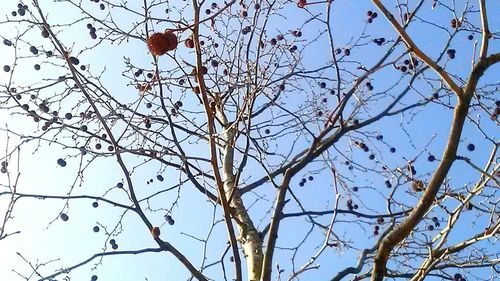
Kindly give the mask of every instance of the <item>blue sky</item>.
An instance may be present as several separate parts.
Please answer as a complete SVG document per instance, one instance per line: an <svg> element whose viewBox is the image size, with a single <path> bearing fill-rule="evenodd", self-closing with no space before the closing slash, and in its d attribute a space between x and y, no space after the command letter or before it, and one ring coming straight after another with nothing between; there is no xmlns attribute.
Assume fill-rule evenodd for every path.
<svg viewBox="0 0 500 281"><path fill-rule="evenodd" d="M137 215L101 201L96 209L92 206L93 200L88 198L71 200L50 199L40 200L25 198L15 204L15 217L7 223L8 230L22 232L0 241L0 276L2 280L22 280L12 269L21 274L30 274L30 268L17 253L34 263L52 261L40 270L45 274L79 263L97 253L112 252L108 239L116 239L120 250L135 250L157 246L149 232ZM381 166L400 167L408 160L418 156L415 165L418 177L429 178L438 163L426 161L428 153L440 158L451 118L451 111L438 104L431 104L421 110L417 109L385 119L360 132L354 132L337 143L329 152L343 178L340 205L344 210L347 199L353 199L364 213L386 214L385 199L391 191L383 185L388 178L395 184L397 178L381 171ZM0 184L12 183L19 163L20 175L17 185L19 192L63 196L69 194L103 197L127 205L131 204L127 194L115 186L125 179L114 157L97 157L78 178L81 163L86 164L93 158L89 155L81 156L76 147L65 147L59 143L75 146L70 134L62 132L54 143L42 142L38 150L36 141L30 141L9 159L10 179L0 173ZM101 74L102 85L118 100L136 104L140 97L129 79L125 58L136 66L152 70L152 61L144 43L135 38L115 45L106 41L95 48L85 25L90 22L99 28L100 23L87 19L75 22L70 28L54 25L71 23L80 17L77 8L65 3L40 2L58 37L95 76ZM151 223L161 226L161 237L177 247L198 267L203 261L203 243L191 237L205 238L209 235L206 264L219 260L226 247L226 230L221 218L221 208L215 207L187 182L162 194L143 204ZM343 65L354 74L358 59L368 66L387 50L387 45L380 47L371 43L373 37L385 37L388 42L394 40L396 35L381 14L372 24L365 25L366 11L374 8L369 1L333 1L332 24L336 48L352 48L351 58L344 58ZM93 261L71 272L72 280L88 280L93 273L101 280L185 280L189 274L170 253L148 253L137 255L114 255ZM283 6L278 15L272 16L265 32L266 40L286 31L300 28L306 40L322 35L309 45L288 36L286 40L297 40L297 45L307 50L300 53L304 70L326 64L329 48L323 25L316 19L303 23L313 15L324 17L324 4L316 4L303 11L291 3ZM334 233L351 244L328 252L316 261L322 268L305 273L301 280L327 280L346 266L353 266L362 248L371 247L377 238L372 232L374 220L359 220L353 215L339 214ZM29 28L28 34L17 43L19 59L14 72L0 73L2 95L12 73L15 85L36 87L67 72L59 59L30 56L26 39L46 50L54 50L51 44L37 35L37 28ZM305 217L285 219L280 227L278 247L274 263L285 269L285 276L308 261L322 243L324 232L316 227L300 248L292 266L290 247L300 244L309 230L310 224ZM322 161L311 164L294 179L292 190L306 209L329 210L333 207L334 197L331 175ZM185 181L186 177L176 169L167 168L160 163L129 155L124 158L128 166L134 168L132 177L137 194L141 198ZM282 104L294 109L303 109L304 115L314 116L319 108L328 109L334 106L334 98L329 97L326 105L319 102L335 84L333 67L316 74L327 80L327 89L319 89L314 79L296 82L288 81ZM391 101L390 95L377 99L377 94L397 95L408 83L410 76L394 71L384 70L370 78L376 93L357 118L368 118ZM244 199L258 228L263 229L268 222L275 191L269 183L253 193L247 193ZM434 59L447 50L440 49L446 42L446 33L421 22L408 29L417 44ZM481 168L491 150L491 144L483 138L471 122L466 125L459 154L469 157ZM457 50L457 60L444 59L439 62L458 76L466 75L470 69L473 41L465 39L471 32L457 33L450 46ZM42 131L31 133L37 126L30 117L10 114L7 110L0 109L0 127L38 136ZM307 147L312 139L303 133L291 133L267 140L270 150L285 151L292 146L291 139L298 138L294 151ZM480 228L487 224L488 217L475 217L475 213L465 213L449 241L457 241L475 233L477 229L469 227L472 222ZM449 185L458 190L464 185L473 185L479 176L463 163L457 163L450 172ZM439 83L420 80L414 83L414 91L403 99L401 107L431 95L429 84L434 87ZM182 92L173 86L167 93L171 101L183 100L187 112L201 110L190 92ZM370 138L369 146L376 155L376 161L368 161L368 154L352 146L352 140L383 133L384 142ZM428 2L419 15L427 20L438 23L451 16L443 6L433 11ZM27 29L27 23L2 23L1 37L12 40ZM22 139L4 130L0 132L0 157ZM129 30L141 18L129 13L116 13L114 18L124 30ZM255 120L274 133L284 128L279 119L273 120L270 112ZM398 190L399 207L414 204L418 198L403 184ZM257 162L251 162L242 177L251 182L265 174ZM14 48L1 45L0 65L14 65ZM206 143L192 143L186 145L191 156L207 156ZM494 66L482 80L482 85L498 85L498 66ZM484 133L498 140L498 125L482 118ZM174 59L194 63L194 56L180 44ZM67 97L60 105L60 112L71 111L81 96ZM101 20L108 20L95 3L84 3L85 7ZM41 98L48 98L65 89L55 86L39 92ZM18 3L3 1L0 5L0 14L9 14ZM171 69L175 66L171 57L164 56L159 59L160 68ZM205 271L208 276L221 280L219 266L212 266ZM285 213L299 212L300 208L292 199L285 209ZM441 208L432 211L444 224L447 219ZM347 91L352 84L347 70L342 88ZM498 32L499 20L490 15L492 31ZM308 128L316 132L320 130L322 123L309 122ZM227 273L233 272L228 253L224 258ZM164 215L171 212L175 225L165 224ZM125 125L120 123L112 129L117 136L123 132ZM57 158L64 158L68 164L64 169L56 164ZM0 199L0 211L7 207L7 198L3 195ZM303 187L298 186L301 178L315 177ZM474 143L477 149L472 153L464 149L468 143ZM476 277L487 277L489 272L472 270ZM169 9L183 9L183 2L174 2ZM154 27L155 32L172 26L163 23ZM193 119L203 125L204 116L192 114ZM165 16L162 5L153 14L159 17ZM347 160L357 168L352 172L343 164ZM102 132L102 127L89 123L89 129ZM65 222L58 218L61 212L68 214L69 220ZM357 185L364 192L354 193L348 190ZM418 232L418 239L437 234ZM330 216L316 219L321 223L328 224ZM365 27L371 37L359 38ZM498 52L498 43L493 40L490 49ZM279 163L279 158L267 157L269 163ZM35 63L41 64L41 72L32 70ZM450 95L443 103L454 103L454 97ZM394 58L404 51L400 45L395 52ZM230 28L235 27L241 19L233 19ZM159 173L167 180L159 182L156 178ZM490 12L493 16L499 8L491 6ZM148 112L143 103L139 107L140 112ZM101 227L98 233L92 232L95 225ZM492 191L493 199L498 199L498 192ZM186 32L179 36L183 40L189 36ZM427 221L418 226L420 230L426 227ZM183 14L187 19L190 13L188 8ZM396 153L388 152L391 147L396 147ZM141 143L134 143L132 148L139 148ZM431 71L426 77L435 78ZM175 13L170 13L172 19L176 19Z"/></svg>

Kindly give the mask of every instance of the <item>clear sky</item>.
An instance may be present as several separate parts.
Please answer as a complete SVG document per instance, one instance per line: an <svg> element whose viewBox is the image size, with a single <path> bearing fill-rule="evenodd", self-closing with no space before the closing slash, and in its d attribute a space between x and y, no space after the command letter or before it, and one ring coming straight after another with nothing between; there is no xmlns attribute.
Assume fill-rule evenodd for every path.
<svg viewBox="0 0 500 281"><path fill-rule="evenodd" d="M116 239L118 251L135 250L157 247L148 230L136 214L100 200L97 207L92 206L95 200L87 198L69 200L22 198L15 204L14 215L5 226L8 233L20 231L0 241L0 280L27 280L20 276L33 273L31 268L43 264L39 271L46 275L81 262L98 253L113 253L109 239ZM45 135L31 117L14 113L1 106L0 111L0 160L17 145L37 135L45 139L41 142L31 140L9 156L9 175L0 174L0 193L15 185L20 193L60 196L77 195L101 197L126 205L131 204L127 194L116 186L124 182L124 176L114 156L94 158L91 154L82 156L77 147L84 144L84 138L73 141L70 134L64 131L54 137L56 129ZM428 179L437 165L426 160L430 153L439 158L446 139L452 112L439 105L429 105L423 115L417 110L389 118L342 140L330 152L339 172L346 175L343 186L347 190L339 200L343 210L347 199L354 198L363 213L380 215L386 213L385 199L390 192L384 185L384 180L394 178L379 171L381 166L397 167L416 156L417 176ZM161 227L161 237L175 246L197 266L217 261L225 252L227 237L220 207L216 208L190 184L179 170L134 156L125 156L126 165L134 167L132 178L139 198L145 198L168 187L174 188L141 203L151 222ZM120 102L137 105L140 98L135 87L126 76L133 75L127 63L152 71L152 60L143 41L117 37L112 45L108 40L96 46L97 41L90 39L86 25L91 23L98 29L99 39L103 34L98 26L109 20L95 3L81 3L99 20L93 20L80 13L78 8L67 3L40 0L42 7L59 40L76 55L94 76L101 75L102 87ZM10 15L17 7L16 1L1 1L0 18L0 37L16 43L17 48L0 45L0 66L10 65L15 71L0 73L0 98L8 87L36 88L68 72L60 59L29 55L30 43L45 51L54 50L50 42L38 36L40 29L25 22L6 22L21 19ZM383 37L392 42L396 36L381 14L373 24L365 24L367 10L375 8L367 1L335 0L333 4L333 31L338 48L355 47L348 68L355 69L359 60L370 66L387 49L372 45L373 37ZM95 273L101 280L186 280L188 273L171 254L162 252L133 255L113 255L95 259L71 272L71 280L88 280ZM315 15L324 19L324 4L311 5L306 11L288 3L277 14L269 17L266 40L285 30L301 29L305 40L319 37L307 45L297 39L297 44L304 48L301 67L308 69L324 65L330 50L324 27L318 20L304 21ZM361 249L372 246L378 237L372 234L373 221L359 220L351 214L338 216L335 234L352 243L322 256L316 262L321 265L321 270L312 270L304 274L302 280L328 280L346 266L354 266ZM330 174L323 163L315 162L293 180L293 191L307 210L331 210L335 199ZM285 219L280 227L278 247L274 262L286 268L285 277L291 273L291 247L299 245L312 226L305 217ZM470 121L465 128L460 153L470 158L482 168L492 148L490 144ZM442 64L459 76L469 73L473 45L478 33L465 31L458 34L451 45L460 56L456 61L442 60ZM247 193L244 198L259 230L267 226L275 191L269 183L255 193ZM297 89L288 92L284 103L291 108L333 107L332 97L327 105L318 105L327 92L314 85L297 83ZM446 32L430 34L428 25L420 23L407 31L415 37L415 42L433 58L438 57L447 39ZM409 75L402 77L401 73L386 71L371 77L378 96L384 93L394 95L408 84ZM323 231L315 229L299 248L293 266L305 264L322 243ZM474 183L479 175L460 162L453 169L447 183L455 188ZM199 124L203 124L197 101L187 93L167 88L170 101L183 100L188 115ZM457 241L477 232L469 224L486 225L489 218L466 213L458 226L461 231L450 236L450 241ZM375 162L367 161L368 155L352 146L352 141L364 135L384 134L384 141L370 143L378 155ZM140 16L125 11L113 13L114 21L133 34L145 29ZM432 95L426 79L415 82L413 95L404 99L402 106ZM432 22L449 17L449 11L442 7L432 11L428 2L419 15ZM293 131L286 136L269 139L268 145L280 153L292 145ZM391 96L373 100L357 117L367 118L391 100ZM265 174L256 162L250 162L243 177L250 182ZM72 111L80 96L68 96L62 103L54 102L61 114ZM206 144L192 142L186 145L191 156L208 156ZM271 112L255 120L271 129L273 134L282 129L283 124L274 125ZM55 86L38 91L39 99L52 98L63 91L65 87ZM194 64L194 55L182 47L182 41L174 59ZM417 196L406 191L400 195L400 207L416 203ZM483 134L498 139L498 124L485 122ZM498 65L482 81L483 85L498 85ZM318 74L333 88L335 71L331 68ZM206 269L206 275L222 281L219 265ZM491 6L491 28L497 33L500 20L493 16L500 8ZM308 146L311 140L308 136L299 138L293 150L297 151ZM160 57L160 68L173 69L173 57ZM168 8L181 11L189 19L190 9L183 10L183 1L172 3ZM9 196L1 195L0 209L2 216L9 205ZM156 6L153 16L164 17L166 3ZM340 165L347 160L366 168L349 172L349 165ZM292 201L285 209L285 213L300 212L299 206ZM125 124L116 123L112 131L118 136L125 130ZM445 224L446 216L440 208L432 212ZM89 130L102 134L104 130L96 124L88 124ZM478 278L489 276L490 271L471 271ZM224 257L227 273L233 271L228 254ZM153 28L156 32L173 27L162 23ZM175 221L173 226L165 222L165 214L171 214ZM364 193L356 194L349 191L352 186L359 186ZM464 147L473 142L477 148L472 154ZM314 177L299 189L300 178ZM344 88L349 89L352 79L346 74ZM316 219L319 223L328 224L331 216ZM63 168L56 163L62 157L68 164ZM500 51L497 39L491 46L491 50ZM58 217L62 212L70 218L65 222ZM137 150L142 144L136 141L130 147ZM360 37L366 27L371 37ZM148 112L142 101L138 111ZM22 139L8 130L25 134ZM156 176L161 174L166 180L161 183ZM397 47L395 56L400 55L403 48ZM87 145L92 148L97 142L93 139ZM317 132L319 123L309 125ZM279 158L268 157L270 165ZM229 27L239 24L238 20L232 20ZM466 40L468 34L474 34L474 40ZM36 63L42 67L40 71L33 70ZM183 41L189 36L184 32L180 37ZM207 248L200 239L208 238ZM205 249L208 253L206 261L202 260ZM390 147L396 147L396 153L389 153ZM446 101L453 104L454 99L451 95ZM492 193L492 198L498 200L498 193ZM172 21L176 19L175 13L170 13ZM212 40L219 39L214 31ZM426 221L419 228L426 228Z"/></svg>

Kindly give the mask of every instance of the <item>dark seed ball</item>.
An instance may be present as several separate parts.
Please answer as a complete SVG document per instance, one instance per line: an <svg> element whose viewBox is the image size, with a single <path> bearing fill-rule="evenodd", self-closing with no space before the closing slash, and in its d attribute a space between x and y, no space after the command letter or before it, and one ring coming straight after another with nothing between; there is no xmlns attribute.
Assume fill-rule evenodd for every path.
<svg viewBox="0 0 500 281"><path fill-rule="evenodd" d="M84 147L80 147L80 152L82 155L86 155L87 153L87 149Z"/></svg>
<svg viewBox="0 0 500 281"><path fill-rule="evenodd" d="M38 54L38 50L35 46L31 46L30 48L30 52L35 55Z"/></svg>
<svg viewBox="0 0 500 281"><path fill-rule="evenodd" d="M475 149L475 145L471 143L467 145L467 150L470 151L474 151Z"/></svg>
<svg viewBox="0 0 500 281"><path fill-rule="evenodd" d="M392 186L391 182L388 180L387 181L386 179L385 184L387 188L391 188Z"/></svg>
<svg viewBox="0 0 500 281"><path fill-rule="evenodd" d="M74 65L78 65L80 62L78 58L74 57L70 57L70 59L69 59L72 64Z"/></svg>
<svg viewBox="0 0 500 281"><path fill-rule="evenodd" d="M62 167L65 167L67 163L66 162L64 159L60 158L57 160L57 164Z"/></svg>
<svg viewBox="0 0 500 281"><path fill-rule="evenodd" d="M41 33L41 36L44 38L48 38L50 36L49 32L45 29L43 29Z"/></svg>

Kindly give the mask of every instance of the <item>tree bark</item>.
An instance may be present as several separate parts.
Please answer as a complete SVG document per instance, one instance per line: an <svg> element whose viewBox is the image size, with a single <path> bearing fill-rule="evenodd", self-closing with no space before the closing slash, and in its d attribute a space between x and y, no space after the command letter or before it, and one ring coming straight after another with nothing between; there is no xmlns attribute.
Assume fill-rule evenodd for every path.
<svg viewBox="0 0 500 281"><path fill-rule="evenodd" d="M262 242L260 234L254 225L246 209L235 181L235 175L233 171L234 163L234 146L236 129L233 125L226 127L223 136L224 148L222 152L223 156L222 165L222 173L224 184L224 188L231 210L232 215L236 222L239 233L238 241L242 248L246 261L249 281L256 281L260 280L263 259L262 246Z"/></svg>

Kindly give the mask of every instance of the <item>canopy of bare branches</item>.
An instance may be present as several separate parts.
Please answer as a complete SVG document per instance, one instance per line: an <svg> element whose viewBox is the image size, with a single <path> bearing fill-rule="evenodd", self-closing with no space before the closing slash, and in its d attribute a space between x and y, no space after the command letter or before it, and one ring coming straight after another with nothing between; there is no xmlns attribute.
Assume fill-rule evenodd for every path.
<svg viewBox="0 0 500 281"><path fill-rule="evenodd" d="M289 280L497 280L500 275L500 173L499 10L495 0L365 1L256 0L252 1L159 0L28 0L0 2L0 141L0 280Z"/></svg>

